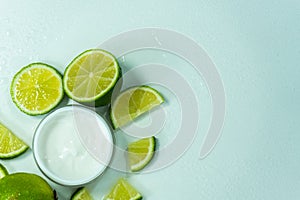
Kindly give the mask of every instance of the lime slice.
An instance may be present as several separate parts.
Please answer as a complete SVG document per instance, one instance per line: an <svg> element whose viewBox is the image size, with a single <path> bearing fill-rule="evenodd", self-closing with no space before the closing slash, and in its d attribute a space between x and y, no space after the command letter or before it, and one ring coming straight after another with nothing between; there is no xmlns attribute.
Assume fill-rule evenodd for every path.
<svg viewBox="0 0 300 200"><path fill-rule="evenodd" d="M115 57L108 52L100 49L92 49L86 51L82 53L73 60L68 66L65 71L63 80L65 92L70 98L78 102L88 105L93 105L97 106L104 105L110 103L110 99L113 87L114 87L121 74L120 68Z"/></svg>
<svg viewBox="0 0 300 200"><path fill-rule="evenodd" d="M148 138L144 138L137 141L133 142L128 145L128 158L130 169L130 170L134 172L138 171L142 169L150 162L153 157L155 150L156 145L156 141L155 137L150 137Z"/></svg>
<svg viewBox="0 0 300 200"><path fill-rule="evenodd" d="M8 173L8 172L6 168L0 163L0 179L9 174Z"/></svg>
<svg viewBox="0 0 300 200"><path fill-rule="evenodd" d="M92 198L89 193L85 187L80 187L82 188L78 188L73 194L71 198L71 200L92 200Z"/></svg>
<svg viewBox="0 0 300 200"><path fill-rule="evenodd" d="M112 105L110 114L111 118L114 128L117 128L125 125L139 116L157 106L164 102L164 100L162 96L159 92L152 88L148 86L139 86L133 87L128 89L124 91L119 95L117 97L114 101Z"/></svg>
<svg viewBox="0 0 300 200"><path fill-rule="evenodd" d="M142 199L142 195L132 186L124 179L122 178L120 179L119 179L115 186L114 186L109 194L105 197L104 196L104 200L140 200Z"/></svg>
<svg viewBox="0 0 300 200"><path fill-rule="evenodd" d="M3 159L10 159L18 156L25 152L28 148L28 146L20 139L15 135L6 127L0 123L0 158Z"/></svg>
<svg viewBox="0 0 300 200"><path fill-rule="evenodd" d="M57 70L50 66L46 64L42 63L33 63L23 68L15 75L11 84L11 96L13 101L20 110L30 115L38 115L47 113L60 103L63 97L63 89L62 78L60 74Z"/></svg>

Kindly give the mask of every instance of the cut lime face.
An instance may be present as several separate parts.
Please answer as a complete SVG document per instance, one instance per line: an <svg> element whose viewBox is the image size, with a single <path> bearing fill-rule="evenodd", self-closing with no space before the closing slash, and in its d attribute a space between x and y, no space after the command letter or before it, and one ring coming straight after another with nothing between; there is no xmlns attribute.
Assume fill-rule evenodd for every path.
<svg viewBox="0 0 300 200"><path fill-rule="evenodd" d="M10 159L18 156L25 152L28 148L29 148L27 144L26 144L9 130L9 129L0 123L0 158L3 159Z"/></svg>
<svg viewBox="0 0 300 200"><path fill-rule="evenodd" d="M91 200L93 199L86 188L84 187L80 187L82 188L77 189L74 193L71 198L71 200Z"/></svg>
<svg viewBox="0 0 300 200"><path fill-rule="evenodd" d="M0 163L0 179L6 176L7 174L8 176L8 172L6 168Z"/></svg>
<svg viewBox="0 0 300 200"><path fill-rule="evenodd" d="M82 53L73 60L65 70L63 79L64 87L66 94L72 99L78 102L83 103L91 103L95 102L94 106L95 105L104 105L110 103L110 93L117 82L121 74L120 68L116 59L113 55L106 51L99 49L92 49L86 51Z"/></svg>
<svg viewBox="0 0 300 200"><path fill-rule="evenodd" d="M140 200L142 199L142 195L131 185L124 179L122 177L121 180L120 178L114 187L113 187L111 191L108 195L104 197L104 200Z"/></svg>
<svg viewBox="0 0 300 200"><path fill-rule="evenodd" d="M128 145L128 158L130 170L133 172L135 172L139 171L149 164L148 163L152 160L155 150L156 145L156 141L155 137L150 137L148 138L144 138L137 141L133 142Z"/></svg>
<svg viewBox="0 0 300 200"><path fill-rule="evenodd" d="M62 78L60 74L57 70L50 66L46 64L42 63L33 63L21 69L14 77L12 82L10 91L11 95L13 101L19 109L27 114L32 115L38 115L47 113L55 107L60 103L62 99L64 94L63 89Z"/></svg>
<svg viewBox="0 0 300 200"><path fill-rule="evenodd" d="M113 101L110 114L111 118L114 128L118 128L127 124L139 116L164 102L162 95L155 89L148 86L139 86L133 87L128 89L124 91Z"/></svg>

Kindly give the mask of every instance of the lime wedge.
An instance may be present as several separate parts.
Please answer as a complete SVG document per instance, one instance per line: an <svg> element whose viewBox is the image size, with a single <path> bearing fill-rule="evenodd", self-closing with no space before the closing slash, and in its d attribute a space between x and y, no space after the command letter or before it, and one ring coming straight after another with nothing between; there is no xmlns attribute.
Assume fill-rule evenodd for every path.
<svg viewBox="0 0 300 200"><path fill-rule="evenodd" d="M142 199L142 195L132 186L124 179L122 177L121 180L120 178L114 187L113 187L111 191L108 195L104 197L104 200L140 200Z"/></svg>
<svg viewBox="0 0 300 200"><path fill-rule="evenodd" d="M103 105L110 103L110 99L112 91L119 78L121 74L120 68L115 57L108 52L100 49L92 49L86 51L82 53L73 60L68 66L65 71L63 80L65 92L70 98L78 102L88 105L98 106Z"/></svg>
<svg viewBox="0 0 300 200"><path fill-rule="evenodd" d="M15 75L11 84L11 96L13 101L20 110L30 115L38 115L47 113L60 103L63 97L64 92L63 91L62 77L58 71L52 67L46 64L42 63L33 63L23 68Z"/></svg>
<svg viewBox="0 0 300 200"><path fill-rule="evenodd" d="M8 173L8 172L6 168L0 163L0 179L9 174Z"/></svg>
<svg viewBox="0 0 300 200"><path fill-rule="evenodd" d="M138 171L142 169L150 162L153 157L155 150L156 145L156 141L155 137L150 137L148 138L144 138L137 141L133 142L128 145L128 158L130 169L130 170L134 172Z"/></svg>
<svg viewBox="0 0 300 200"><path fill-rule="evenodd" d="M157 106L164 102L164 99L160 93L154 89L148 86L137 86L128 89L124 91L119 95L117 97L112 104L110 116L113 124L114 128L118 128L127 124L139 116Z"/></svg>
<svg viewBox="0 0 300 200"><path fill-rule="evenodd" d="M0 158L3 159L10 159L18 156L25 152L28 148L28 146L20 139L15 135L6 127L0 123Z"/></svg>
<svg viewBox="0 0 300 200"><path fill-rule="evenodd" d="M87 189L84 187L80 187L82 188L78 188L73 194L71 198L71 200L92 200L92 198L89 193Z"/></svg>

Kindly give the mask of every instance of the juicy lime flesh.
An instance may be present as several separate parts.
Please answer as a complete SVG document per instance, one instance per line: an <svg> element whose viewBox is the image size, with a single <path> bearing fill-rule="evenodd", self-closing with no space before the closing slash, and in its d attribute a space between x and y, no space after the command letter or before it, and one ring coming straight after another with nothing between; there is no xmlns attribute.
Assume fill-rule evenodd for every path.
<svg viewBox="0 0 300 200"><path fill-rule="evenodd" d="M138 200L142 199L142 195L131 185L124 179L122 178L120 179L119 179L117 183L113 188L109 194L103 199L105 200Z"/></svg>
<svg viewBox="0 0 300 200"><path fill-rule="evenodd" d="M129 163L131 171L138 171L142 169L150 162L153 157L155 149L156 143L155 137L151 137L149 138L145 138L129 144L128 147L128 155Z"/></svg>
<svg viewBox="0 0 300 200"><path fill-rule="evenodd" d="M92 198L86 188L82 187L84 188L79 188L79 189L75 191L76 192L72 195L71 200L92 200Z"/></svg>
<svg viewBox="0 0 300 200"><path fill-rule="evenodd" d="M15 77L13 81L12 91L14 100L19 108L25 112L29 114L42 114L50 110L57 105L62 98L63 95L62 82L61 76L52 68L42 64L34 64L30 66L23 68Z"/></svg>
<svg viewBox="0 0 300 200"><path fill-rule="evenodd" d="M103 95L111 87L115 84L118 73L118 65L116 61L113 56L105 52L98 50L91 50L93 51L88 51L74 60L70 65L67 70L65 77L66 81L65 86L68 92L75 100L84 101L94 100L98 97Z"/></svg>
<svg viewBox="0 0 300 200"><path fill-rule="evenodd" d="M11 199L14 200L16 199L21 200L35 199L48 200L53 200L55 199L53 190L52 189L47 182L37 175L25 173L14 173L16 174L11 174L6 176L0 180L0 199L3 200Z"/></svg>
<svg viewBox="0 0 300 200"><path fill-rule="evenodd" d="M139 86L137 87L131 88L121 93L117 98L112 108L112 120L115 127L116 128L124 125L133 120L144 113L161 104L164 100L160 94L157 91L150 87L146 86Z"/></svg>
<svg viewBox="0 0 300 200"><path fill-rule="evenodd" d="M6 127L0 123L0 158L12 158L17 156L21 154L27 150L28 148L28 146L20 139L15 135Z"/></svg>

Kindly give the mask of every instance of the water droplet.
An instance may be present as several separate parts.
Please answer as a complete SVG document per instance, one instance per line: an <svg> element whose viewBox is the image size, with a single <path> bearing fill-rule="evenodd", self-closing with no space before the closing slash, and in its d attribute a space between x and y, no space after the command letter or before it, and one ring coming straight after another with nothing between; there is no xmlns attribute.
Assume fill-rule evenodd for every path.
<svg viewBox="0 0 300 200"><path fill-rule="evenodd" d="M47 36L45 34L43 37L44 40L47 40Z"/></svg>
<svg viewBox="0 0 300 200"><path fill-rule="evenodd" d="M10 36L11 34L10 30L9 32L8 30L6 33L7 36Z"/></svg>
<svg viewBox="0 0 300 200"><path fill-rule="evenodd" d="M23 51L23 49L19 48L18 51L20 53L24 52Z"/></svg>
<svg viewBox="0 0 300 200"><path fill-rule="evenodd" d="M29 58L30 61L34 59L33 58L31 55Z"/></svg>
<svg viewBox="0 0 300 200"><path fill-rule="evenodd" d="M5 60L4 58L0 60L0 65L5 65L6 63L6 58Z"/></svg>

